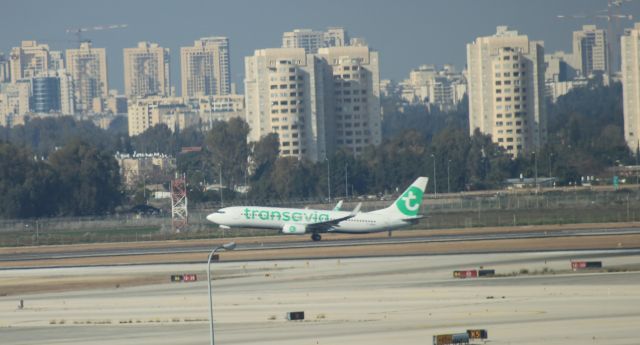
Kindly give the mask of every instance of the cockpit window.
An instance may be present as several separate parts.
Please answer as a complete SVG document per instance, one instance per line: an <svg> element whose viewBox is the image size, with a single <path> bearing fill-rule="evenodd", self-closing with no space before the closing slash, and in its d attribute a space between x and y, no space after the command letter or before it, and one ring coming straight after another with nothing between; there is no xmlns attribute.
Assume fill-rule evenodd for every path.
<svg viewBox="0 0 640 345"><path fill-rule="evenodd" d="M225 211L219 210L215 212L218 213L225 214Z"/></svg>

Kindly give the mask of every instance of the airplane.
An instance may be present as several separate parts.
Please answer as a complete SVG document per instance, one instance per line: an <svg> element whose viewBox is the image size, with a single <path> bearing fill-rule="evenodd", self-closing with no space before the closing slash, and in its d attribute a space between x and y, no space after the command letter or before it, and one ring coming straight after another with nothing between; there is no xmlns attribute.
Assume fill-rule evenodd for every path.
<svg viewBox="0 0 640 345"><path fill-rule="evenodd" d="M350 212L339 210L338 205L332 210L286 208L251 206L236 206L223 208L209 215L205 218L223 228L237 227L281 229L283 233L299 235L310 233L312 241L321 241L321 233L336 233L361 234L390 231L416 224L424 216L419 214L422 198L428 182L428 177L418 177L391 205L386 208L369 212L360 212L360 203Z"/></svg>

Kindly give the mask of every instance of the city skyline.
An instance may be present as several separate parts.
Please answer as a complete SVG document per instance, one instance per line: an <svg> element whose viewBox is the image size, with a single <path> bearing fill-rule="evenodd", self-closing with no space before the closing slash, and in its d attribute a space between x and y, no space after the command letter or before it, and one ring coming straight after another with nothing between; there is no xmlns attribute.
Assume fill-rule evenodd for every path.
<svg viewBox="0 0 640 345"><path fill-rule="evenodd" d="M122 49L135 46L139 41L152 41L171 50L171 80L180 81L180 47L188 46L201 37L222 36L230 38L231 80L241 89L244 74L243 59L258 49L280 47L283 32L301 28L323 30L332 26L343 26L352 37L363 37L381 56L381 79L403 80L410 70L424 64L452 64L461 69L465 66L465 45L477 37L491 34L497 25L507 25L527 35L532 39L545 41L545 52L571 51L572 32L587 24L594 24L603 29L607 28L606 21L593 19L560 19L555 16L562 14L593 14L606 8L607 2L603 0L572 0L545 4L544 8L538 4L525 1L430 1L423 3L404 1L397 3L350 1L340 5L340 11L335 11L336 2L309 3L304 6L304 13L291 6L285 6L290 1L279 1L280 6L258 2L244 1L224 4L193 1L150 6L146 0L130 3L115 1L107 4L91 1L66 0L48 7L37 1L13 2L8 5L15 14L0 24L0 51L6 54L23 40L33 40L49 45L52 50L64 50L78 46L74 35L65 33L65 29L110 24L128 24L127 28L108 31L86 32L84 37L92 40L95 48L106 48L109 67L109 85L124 93ZM623 13L640 13L640 3L624 3ZM365 3L368 10L368 16L353 17L351 9L361 8ZM619 30L633 25L629 20L622 20ZM173 83L181 95L179 83ZM142 15L150 19L141 22ZM202 10L193 12L194 6ZM304 16L307 12L315 15Z"/></svg>

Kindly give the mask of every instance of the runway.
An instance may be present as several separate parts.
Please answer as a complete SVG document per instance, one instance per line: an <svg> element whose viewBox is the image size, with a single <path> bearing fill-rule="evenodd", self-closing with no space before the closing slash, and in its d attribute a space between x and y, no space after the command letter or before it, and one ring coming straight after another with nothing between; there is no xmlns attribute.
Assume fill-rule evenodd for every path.
<svg viewBox="0 0 640 345"><path fill-rule="evenodd" d="M255 238L238 246L237 251L277 250L282 249L326 248L377 245L387 245L433 243L466 242L475 241L543 239L569 237L613 236L620 235L640 235L640 228L632 227L623 228L605 228L601 229L585 228L557 230L552 231L541 229L535 229L511 233L499 232L485 232L477 234L427 235L411 236L409 232L404 232L410 235L398 237L354 238L341 239L339 235L329 240L314 242L309 240L307 235L295 236L295 239L285 237L273 238L266 238L270 241L261 241ZM29 261L42 261L53 260L145 255L160 255L198 253L209 253L212 248L210 243L194 244L185 245L179 242L172 246L168 246L159 248L153 247L136 246L135 248L120 248L116 245L106 248L97 248L68 245L68 251L48 252L45 246L42 250L11 253L0 253L0 262Z"/></svg>
<svg viewBox="0 0 640 345"><path fill-rule="evenodd" d="M586 344L629 345L638 343L637 326L640 322L640 272L640 250L616 250L612 251L561 251L534 253L515 253L308 260L221 262L213 265L216 343L246 345L352 344L357 345L400 344L406 345L429 344L433 335L482 328L487 330L491 344ZM40 284L47 286L55 279L84 280L163 276L163 282L143 286L95 288L72 286L66 291L0 297L0 343L18 345L53 344L201 344L209 341L206 281L183 283L168 283L169 274L196 273L201 279L204 275L204 264L127 266L12 270L0 271L0 285L18 282L27 285ZM491 268L504 277L454 280L452 271L458 269L474 269ZM605 268L619 272L570 272L570 260L602 260ZM305 311L306 320L298 322L285 321L287 311ZM24 299L25 307L19 311L17 304L19 298ZM525 270L530 274L508 276Z"/></svg>

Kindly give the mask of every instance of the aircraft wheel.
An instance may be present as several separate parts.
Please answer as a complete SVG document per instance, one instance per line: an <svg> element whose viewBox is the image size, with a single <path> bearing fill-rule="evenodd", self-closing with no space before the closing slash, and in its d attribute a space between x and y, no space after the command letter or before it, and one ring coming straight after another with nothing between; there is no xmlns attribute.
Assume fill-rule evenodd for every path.
<svg viewBox="0 0 640 345"><path fill-rule="evenodd" d="M321 239L321 235L317 233L313 233L311 236L311 239L314 241L320 241Z"/></svg>

